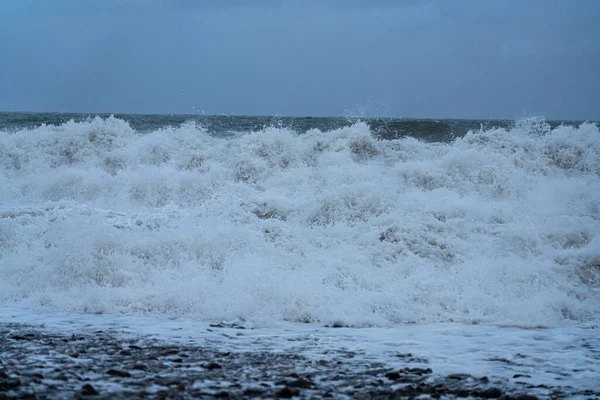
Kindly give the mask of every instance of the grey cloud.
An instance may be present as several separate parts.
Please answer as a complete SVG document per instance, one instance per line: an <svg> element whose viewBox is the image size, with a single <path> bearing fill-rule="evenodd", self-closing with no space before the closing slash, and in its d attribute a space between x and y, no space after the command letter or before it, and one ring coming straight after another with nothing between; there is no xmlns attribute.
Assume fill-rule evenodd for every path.
<svg viewBox="0 0 600 400"><path fill-rule="evenodd" d="M521 1L485 2L472 0L442 1L315 1L301 2L266 0L251 2L238 0L220 1L109 0L105 1L10 2L0 5L0 51L4 56L0 62L0 109L111 112L188 112L307 115L336 115L352 112L412 117L514 118L524 113L543 114L550 118L600 118L598 104L600 57L599 1Z"/></svg>

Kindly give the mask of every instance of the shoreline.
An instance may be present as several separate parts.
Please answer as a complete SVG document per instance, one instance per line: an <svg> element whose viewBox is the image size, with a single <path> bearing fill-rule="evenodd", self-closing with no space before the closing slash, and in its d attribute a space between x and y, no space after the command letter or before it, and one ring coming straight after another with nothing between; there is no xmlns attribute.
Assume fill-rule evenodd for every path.
<svg viewBox="0 0 600 400"><path fill-rule="evenodd" d="M88 330L69 335L26 324L0 322L0 399L88 398L101 399L150 398L155 399L212 398L372 398L376 399L441 398L492 398L528 400L548 398L560 399L574 397L593 398L600 394L569 387L550 387L529 382L509 381L462 373L446 375L440 375L426 365L428 361L408 353L395 355L404 366L398 369L380 361L361 359L356 352L341 348L324 350L322 360L287 351L228 348L245 331L243 326L226 327L214 324L212 329L235 334L223 333L222 343L183 344L148 336L119 337L119 332L107 330Z"/></svg>

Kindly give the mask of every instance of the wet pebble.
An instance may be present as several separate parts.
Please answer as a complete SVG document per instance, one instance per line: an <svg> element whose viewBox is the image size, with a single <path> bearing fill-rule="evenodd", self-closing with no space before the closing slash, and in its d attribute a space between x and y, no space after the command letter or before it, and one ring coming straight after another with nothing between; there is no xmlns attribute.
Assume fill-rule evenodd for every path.
<svg viewBox="0 0 600 400"><path fill-rule="evenodd" d="M19 379L5 379L1 381L0 382L0 390L5 391L15 389L21 386L21 380Z"/></svg>
<svg viewBox="0 0 600 400"><path fill-rule="evenodd" d="M306 379L300 378L287 383L287 386L290 387L305 388L309 388L313 386L313 382L310 381Z"/></svg>
<svg viewBox="0 0 600 400"><path fill-rule="evenodd" d="M391 380L398 380L400 377L401 376L399 372L390 372L385 374L385 377Z"/></svg>
<svg viewBox="0 0 600 400"><path fill-rule="evenodd" d="M474 395L479 397L488 399L493 398L498 398L503 395L503 393L500 389L496 388L491 388L481 391L477 391L473 393Z"/></svg>
<svg viewBox="0 0 600 400"><path fill-rule="evenodd" d="M80 393L83 395L97 395L99 394L97 390L90 384L86 384L82 386Z"/></svg>
<svg viewBox="0 0 600 400"><path fill-rule="evenodd" d="M264 391L263 389L252 387L248 388L246 388L243 393L244 396L251 397L256 397L261 395Z"/></svg>
<svg viewBox="0 0 600 400"><path fill-rule="evenodd" d="M469 379L471 376L467 374L451 374L447 376L447 379L460 381L463 380Z"/></svg>
<svg viewBox="0 0 600 400"><path fill-rule="evenodd" d="M228 339L224 338L218 347L170 345L157 339L139 338L123 340L111 332L101 332L64 336L34 330L29 326L0 324L0 399L5 391L15 398L24 398L34 392L41 398L76 398L80 396L100 396L104 399L157 398L298 398L434 398L455 399L460 397L499 398L503 400L535 400L534 396L510 390L510 385L488 388L489 378L474 378L467 374L438 375L410 353L402 353L397 356L405 364L403 369L392 369L384 363L366 360L361 352L344 349L330 349L324 355L327 359L310 359L297 354L266 351L243 352L223 351ZM222 325L223 328L241 328Z"/></svg>
<svg viewBox="0 0 600 400"><path fill-rule="evenodd" d="M294 394L291 389L287 388L289 387L285 387L283 388L277 392L277 397L282 398L291 398L295 395Z"/></svg>
<svg viewBox="0 0 600 400"><path fill-rule="evenodd" d="M112 376L124 378L128 378L132 376L131 375L129 372L119 370L111 369L106 372L107 374Z"/></svg>
<svg viewBox="0 0 600 400"><path fill-rule="evenodd" d="M215 362L208 362L210 363L203 364L202 367L208 370L222 369L222 366L219 364Z"/></svg>

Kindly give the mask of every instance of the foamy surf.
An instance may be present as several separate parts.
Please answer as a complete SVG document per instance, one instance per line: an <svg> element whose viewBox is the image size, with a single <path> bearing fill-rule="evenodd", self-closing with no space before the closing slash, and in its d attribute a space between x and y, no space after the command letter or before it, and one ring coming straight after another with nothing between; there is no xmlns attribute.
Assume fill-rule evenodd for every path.
<svg viewBox="0 0 600 400"><path fill-rule="evenodd" d="M201 126L191 123L144 132L136 131L125 121L112 117L21 130L0 136L0 304L32 308L47 307L66 311L187 316L204 320L245 320L259 323L297 321L360 326L418 322L449 322L528 326L598 321L600 307L600 132L594 123L551 128L541 120L523 120L510 129L477 130L447 143L429 143L412 138L378 141L364 122L330 131L310 130L302 135L286 128L269 128L225 138L210 134Z"/></svg>

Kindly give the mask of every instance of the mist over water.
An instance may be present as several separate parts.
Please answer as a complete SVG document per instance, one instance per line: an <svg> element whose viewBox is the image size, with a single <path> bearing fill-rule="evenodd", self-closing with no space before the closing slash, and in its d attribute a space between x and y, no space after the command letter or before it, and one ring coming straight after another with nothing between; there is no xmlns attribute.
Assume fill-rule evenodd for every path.
<svg viewBox="0 0 600 400"><path fill-rule="evenodd" d="M396 139L384 140L375 123L357 121L296 130L293 124L255 127L225 135L197 122L171 123L142 128L117 117L99 117L30 127L21 121L0 135L0 303L88 312L181 315L202 319L240 319L263 322L282 320L363 325L446 321L527 326L560 324L567 321L598 321L600 310L600 133L597 124L551 125L540 119L526 119L495 127L478 125L465 134L439 137L392 135Z"/></svg>

